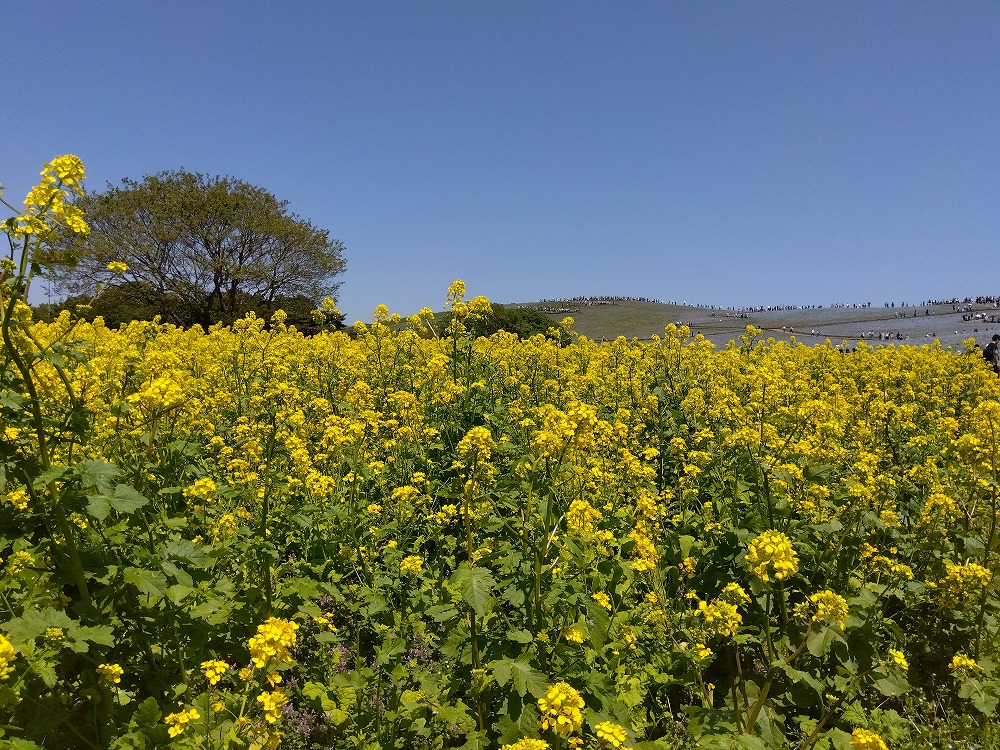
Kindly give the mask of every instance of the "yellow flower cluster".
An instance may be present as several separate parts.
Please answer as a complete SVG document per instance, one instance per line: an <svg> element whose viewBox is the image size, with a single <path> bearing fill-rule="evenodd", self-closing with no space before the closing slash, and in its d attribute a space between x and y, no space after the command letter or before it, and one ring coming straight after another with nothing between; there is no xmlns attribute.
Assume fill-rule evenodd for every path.
<svg viewBox="0 0 1000 750"><path fill-rule="evenodd" d="M220 681L222 676L228 671L229 667L226 662L219 660L208 660L201 663L200 668L210 685L214 686Z"/></svg>
<svg viewBox="0 0 1000 750"><path fill-rule="evenodd" d="M501 750L550 750L549 744L542 739L523 738L515 743L501 746Z"/></svg>
<svg viewBox="0 0 1000 750"><path fill-rule="evenodd" d="M704 601L699 601L695 614L704 618L706 626L710 632L722 637L734 637L742 624L742 617L735 605L727 601L717 600L710 604Z"/></svg>
<svg viewBox="0 0 1000 750"><path fill-rule="evenodd" d="M546 695L538 699L538 707L541 714L538 725L542 731L550 729L561 735L568 735L580 729L583 723L584 701L577 690L565 682L559 682L548 689Z"/></svg>
<svg viewBox="0 0 1000 750"><path fill-rule="evenodd" d="M594 728L596 737L601 745L618 749L623 747L626 740L626 732L623 727L615 723L608 721L598 723Z"/></svg>
<svg viewBox="0 0 1000 750"><path fill-rule="evenodd" d="M769 530L760 534L749 543L745 561L751 572L763 581L770 581L772 577L779 581L787 578L798 570L798 559L789 539L785 534L777 531Z"/></svg>
<svg viewBox="0 0 1000 750"><path fill-rule="evenodd" d="M857 728L853 730L850 740L851 746L857 750L888 750L887 746L878 734L870 730L861 728Z"/></svg>
<svg viewBox="0 0 1000 750"><path fill-rule="evenodd" d="M10 235L15 238L47 235L57 225L65 226L75 233L86 234L89 230L81 210L67 201L75 195L83 195L81 183L86 174L81 160L73 155L63 155L55 158L45 166L41 173L42 181L31 190L24 201L25 211L8 223Z"/></svg>
<svg viewBox="0 0 1000 750"><path fill-rule="evenodd" d="M592 598L601 606L606 610L610 612L613 607L612 603L609 597L605 592L599 591L592 594Z"/></svg>
<svg viewBox="0 0 1000 750"><path fill-rule="evenodd" d="M812 594L808 600L817 607L812 619L813 622L833 621L843 627L849 615L849 609L846 600L838 594L829 590L825 590Z"/></svg>
<svg viewBox="0 0 1000 750"><path fill-rule="evenodd" d="M570 533L581 535L591 534L595 529L595 524L601 521L603 517L601 513L592 506L587 500L577 498L572 501L566 515L567 527Z"/></svg>
<svg viewBox="0 0 1000 750"><path fill-rule="evenodd" d="M270 692L264 692L257 696L256 700L261 704L265 719L270 724L274 724L280 719L282 707L287 703L287 698L282 690L278 689Z"/></svg>
<svg viewBox="0 0 1000 750"><path fill-rule="evenodd" d="M18 510L24 510L28 509L29 503L29 497L26 491L22 489L16 489L6 493L6 500Z"/></svg>
<svg viewBox="0 0 1000 750"><path fill-rule="evenodd" d="M258 626L256 634L249 640L248 645L253 663L258 668L272 668L291 662L292 658L289 650L296 643L296 632L299 627L297 623L271 616L265 623Z"/></svg>
<svg viewBox="0 0 1000 750"><path fill-rule="evenodd" d="M415 575L421 573L423 566L423 560L418 556L411 556L404 557L400 564L400 571L402 574Z"/></svg>
<svg viewBox="0 0 1000 750"><path fill-rule="evenodd" d="M0 633L0 681L8 679L13 670L12 662L16 659L16 653L11 643L6 636Z"/></svg>
<svg viewBox="0 0 1000 750"><path fill-rule="evenodd" d="M961 603L967 603L989 585L991 580L991 573L987 568L975 563L969 563L958 565L951 563L946 563L946 575L938 582L938 586L942 589L945 602L948 606L954 606Z"/></svg>
<svg viewBox="0 0 1000 750"><path fill-rule="evenodd" d="M949 669L953 672L954 676L961 679L978 672L980 668L976 661L972 659L963 653L959 653L954 656L949 665Z"/></svg>
<svg viewBox="0 0 1000 750"><path fill-rule="evenodd" d="M172 738L177 736L185 731L187 724L200 718L200 713L194 708L193 708L169 714L164 718L164 722L168 725L168 735Z"/></svg>
<svg viewBox="0 0 1000 750"><path fill-rule="evenodd" d="M908 663L903 652L899 650L890 648L888 652L891 662L904 671L908 670Z"/></svg>
<svg viewBox="0 0 1000 750"><path fill-rule="evenodd" d="M109 664L105 663L100 665L96 668L96 672L106 681L112 684L119 684L124 673L123 667L116 663Z"/></svg>

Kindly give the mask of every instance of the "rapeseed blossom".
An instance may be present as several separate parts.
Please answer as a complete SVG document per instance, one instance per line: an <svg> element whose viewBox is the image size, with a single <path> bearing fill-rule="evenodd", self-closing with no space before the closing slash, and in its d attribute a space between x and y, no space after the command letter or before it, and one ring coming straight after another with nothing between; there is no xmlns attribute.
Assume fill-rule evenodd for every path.
<svg viewBox="0 0 1000 750"><path fill-rule="evenodd" d="M261 704L265 719L270 724L276 723L280 719L282 707L287 703L287 698L282 690L278 689L270 692L264 692L257 696L256 700Z"/></svg>
<svg viewBox="0 0 1000 750"><path fill-rule="evenodd" d="M210 685L214 686L220 681L222 676L228 671L229 667L226 662L219 660L208 660L201 663L200 668Z"/></svg>
<svg viewBox="0 0 1000 750"><path fill-rule="evenodd" d="M423 561L420 557L411 555L404 558L400 564L400 573L414 575L421 573L423 566Z"/></svg>
<svg viewBox="0 0 1000 750"><path fill-rule="evenodd" d="M849 615L849 610L846 600L841 596L829 590L825 590L811 595L808 600L816 606L816 611L812 618L813 622L835 621L842 629Z"/></svg>
<svg viewBox="0 0 1000 750"><path fill-rule="evenodd" d="M101 664L96 668L96 672L107 682L113 684L119 684L124 673L123 669L119 664L114 663L110 664Z"/></svg>
<svg viewBox="0 0 1000 750"><path fill-rule="evenodd" d="M798 559L789 539L785 534L774 530L761 533L750 542L745 560L747 565L751 572L763 581L767 582L773 578L778 581L788 578L798 570Z"/></svg>
<svg viewBox="0 0 1000 750"><path fill-rule="evenodd" d="M169 714L164 718L164 722L168 725L168 735L172 738L177 736L185 731L187 724L200 718L199 712L193 708Z"/></svg>
<svg viewBox="0 0 1000 750"><path fill-rule="evenodd" d="M501 746L501 750L550 750L549 744L543 740L539 739L524 738L514 743Z"/></svg>
<svg viewBox="0 0 1000 750"><path fill-rule="evenodd" d="M565 682L559 682L548 689L546 695L538 699L538 707L541 714L538 725L542 731L550 729L561 735L568 735L580 729L583 723L584 701L577 690Z"/></svg>
<svg viewBox="0 0 1000 750"><path fill-rule="evenodd" d="M626 731L621 725L608 721L598 723L594 728L596 737L601 746L609 747L617 749L623 747L626 740Z"/></svg>
<svg viewBox="0 0 1000 750"><path fill-rule="evenodd" d="M857 750L888 750L884 741L874 732L870 730L861 728L857 728L853 730L850 740L851 746Z"/></svg>
<svg viewBox="0 0 1000 750"><path fill-rule="evenodd" d="M8 679L13 670L12 662L16 659L17 655L11 643L6 636L0 633L0 681Z"/></svg>
<svg viewBox="0 0 1000 750"><path fill-rule="evenodd" d="M248 645L253 663L258 668L273 667L292 662L292 658L289 649L294 646L296 639L295 633L299 627L297 623L271 616L265 623L258 626L256 634L249 640Z"/></svg>
<svg viewBox="0 0 1000 750"><path fill-rule="evenodd" d="M957 678L964 678L979 671L980 668L976 661L972 659L963 653L955 654L949 665L949 668Z"/></svg>

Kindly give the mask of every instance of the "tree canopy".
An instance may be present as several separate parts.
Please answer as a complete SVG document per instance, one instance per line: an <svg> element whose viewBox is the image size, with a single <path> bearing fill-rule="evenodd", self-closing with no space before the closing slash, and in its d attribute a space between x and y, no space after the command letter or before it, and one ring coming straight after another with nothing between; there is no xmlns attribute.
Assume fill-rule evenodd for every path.
<svg viewBox="0 0 1000 750"><path fill-rule="evenodd" d="M273 308L280 299L305 298L318 302L324 296L334 296L339 285L334 279L345 270L344 244L289 211L287 201L278 201L270 192L230 177L213 177L181 170L146 176L140 182L128 178L101 193L88 192L77 201L91 228L89 236L78 246L76 267L58 277L60 290L69 294L93 294L96 284L120 283L137 302L157 309L164 299L171 303L158 311L167 320L182 324L228 322L251 310ZM117 276L107 268L114 263L124 263L128 270Z"/></svg>

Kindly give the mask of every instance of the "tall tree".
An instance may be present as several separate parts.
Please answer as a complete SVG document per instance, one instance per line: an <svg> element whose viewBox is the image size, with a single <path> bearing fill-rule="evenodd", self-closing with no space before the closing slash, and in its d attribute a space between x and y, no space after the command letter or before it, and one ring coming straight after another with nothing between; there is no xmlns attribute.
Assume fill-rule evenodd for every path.
<svg viewBox="0 0 1000 750"><path fill-rule="evenodd" d="M287 201L278 201L270 192L229 177L210 177L181 170L146 176L140 181L124 178L120 187L110 186L102 193L87 193L77 201L91 228L90 234L77 250L78 262L73 270L63 273L58 284L65 293L92 293L96 282L109 282L108 263L121 262L128 266L124 276L134 294L147 289L151 299L172 297L196 320L182 321L209 324L220 320L228 321L249 310L273 305L276 299L303 296L317 301L324 296L334 296L339 285L334 279L345 270L344 244L289 211Z"/></svg>

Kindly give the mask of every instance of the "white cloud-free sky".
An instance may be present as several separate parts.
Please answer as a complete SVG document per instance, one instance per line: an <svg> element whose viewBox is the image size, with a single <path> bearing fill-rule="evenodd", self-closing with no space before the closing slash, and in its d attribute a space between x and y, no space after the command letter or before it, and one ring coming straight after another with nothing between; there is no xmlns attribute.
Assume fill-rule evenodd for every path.
<svg viewBox="0 0 1000 750"><path fill-rule="evenodd" d="M340 302L349 319L368 319L379 302L403 314L443 306L448 282L461 277L470 291L503 302L585 294L630 295L722 305L901 301L1000 293L997 247L1000 236L1000 6L993 2L598 2L584 1L422 2L88 2L0 1L6 31L0 57L0 178L8 201L17 204L52 155L75 152L87 165L89 189L178 168L241 179L265 188L348 247Z"/></svg>

